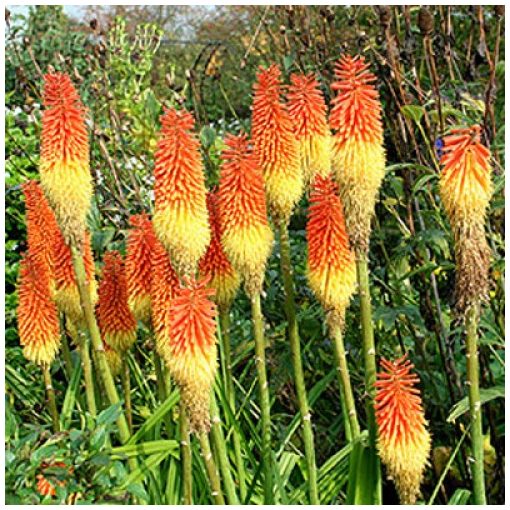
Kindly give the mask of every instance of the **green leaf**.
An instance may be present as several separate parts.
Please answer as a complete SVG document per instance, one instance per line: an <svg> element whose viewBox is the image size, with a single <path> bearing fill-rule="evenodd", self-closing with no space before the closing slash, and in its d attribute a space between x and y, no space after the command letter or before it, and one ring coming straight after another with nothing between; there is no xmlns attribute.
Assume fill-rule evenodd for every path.
<svg viewBox="0 0 510 510"><path fill-rule="evenodd" d="M505 398L505 389L503 385L498 385L491 388L480 389L480 399L482 404L486 403L497 398ZM469 401L467 396L462 399L453 406L447 419L448 422L453 423L458 418L462 415L469 411Z"/></svg>
<svg viewBox="0 0 510 510"><path fill-rule="evenodd" d="M129 445L135 444L149 431L162 421L164 416L172 409L179 400L179 390L174 390L165 401L158 408L144 423L135 434L131 437L127 443Z"/></svg>
<svg viewBox="0 0 510 510"><path fill-rule="evenodd" d="M174 457L179 458L179 443L175 440L155 440L137 444L130 444L112 448L111 451L112 456L125 456L150 455L165 452L170 452Z"/></svg>
<svg viewBox="0 0 510 510"><path fill-rule="evenodd" d="M466 489L457 489L453 495L448 502L448 505L466 505L471 495L471 491L470 491Z"/></svg>
<svg viewBox="0 0 510 510"><path fill-rule="evenodd" d="M401 111L404 116L409 119L412 120L418 124L426 110L422 106L414 105L406 105L401 107Z"/></svg>
<svg viewBox="0 0 510 510"><path fill-rule="evenodd" d="M349 460L350 465L349 480L346 502L347 505L372 505L381 504L381 486L380 463L377 452L368 445L368 434L364 432L355 442Z"/></svg>
<svg viewBox="0 0 510 510"><path fill-rule="evenodd" d="M78 392L79 392L82 369L81 363L79 362L75 364L69 385L66 391L64 401L60 415L60 419L63 430L68 430L71 422L72 413L74 409Z"/></svg>
<svg viewBox="0 0 510 510"><path fill-rule="evenodd" d="M96 421L97 425L108 425L113 423L117 420L120 415L122 410L120 401L117 403L110 406L99 414Z"/></svg>

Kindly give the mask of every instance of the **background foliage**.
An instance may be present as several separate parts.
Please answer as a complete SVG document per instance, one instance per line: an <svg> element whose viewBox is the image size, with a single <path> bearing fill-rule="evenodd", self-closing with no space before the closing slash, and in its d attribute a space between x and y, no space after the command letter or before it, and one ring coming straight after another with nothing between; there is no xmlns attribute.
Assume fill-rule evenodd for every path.
<svg viewBox="0 0 510 510"><path fill-rule="evenodd" d="M383 107L388 165L371 242L372 295L378 353L392 358L407 350L418 370L434 448L424 487L425 502L431 496L450 456L463 437L466 423L464 343L451 309L454 273L452 236L437 194L437 139L450 125L484 124L484 140L493 151L494 193L486 226L492 253L490 301L485 305L481 323L481 375L485 398L486 468L490 503L504 502L504 316L504 14L500 7L431 7L432 26L419 17L419 7L379 7L143 6L89 7L81 20L67 17L60 6L31 7L28 16L9 15L6 42L6 392L7 427L6 486L8 502L37 503L41 498L34 488L36 477L51 459L62 460L74 470L59 469L47 476L69 481L57 490L57 500L74 497L86 502L130 501L133 496L159 503L173 503L172 483L178 484L178 447L154 417L160 407L156 394L154 368L148 353L151 341L144 332L130 361L134 380L134 419L138 425L154 419L138 438L149 470L127 476L121 458L134 452L110 447L109 432L113 431L116 410L108 407L85 432L79 430L83 417L77 373L71 385L58 362L53 367L58 402L67 406L65 433L51 436L39 370L23 360L17 335L15 315L18 262L25 245L24 214L20 183L37 175L41 105L42 75L51 67L69 72L90 112L91 165L97 191L90 222L97 261L105 249L124 249L128 215L151 208L153 151L163 105L183 105L195 112L209 185L216 182L223 133L249 128L251 89L258 66L277 61L285 72L317 72L328 100L334 64L343 51L366 54L378 76ZM322 310L308 289L305 277L305 228L307 200L305 196L291 221L291 239L307 387L311 394L321 496L324 503L344 502L349 467L331 345L324 329ZM300 435L296 432L297 412L278 265L273 255L266 274L264 312L266 318L278 469L278 502L304 502ZM234 305L232 338L241 417L227 422L241 428L248 461L254 474L259 464L250 452L258 433L248 301L241 294ZM463 441L435 501L464 502L469 496L468 441ZM363 401L359 335L359 303L355 297L347 315L346 338L357 401ZM386 503L397 501L391 482L384 485ZM195 501L208 503L207 493L197 489ZM203 466L197 487L206 481Z"/></svg>

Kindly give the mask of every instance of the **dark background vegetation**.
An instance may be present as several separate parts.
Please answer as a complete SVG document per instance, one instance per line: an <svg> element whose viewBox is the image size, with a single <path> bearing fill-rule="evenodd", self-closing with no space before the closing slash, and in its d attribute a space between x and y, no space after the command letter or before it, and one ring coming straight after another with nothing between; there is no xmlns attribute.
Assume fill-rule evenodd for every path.
<svg viewBox="0 0 510 510"><path fill-rule="evenodd" d="M490 503L504 502L504 235L504 10L500 7L431 7L425 12L418 7L264 6L144 6L88 7L78 20L67 16L59 6L31 7L27 15L6 15L6 311L7 495L10 502L38 502L32 483L42 460L48 456L49 418L44 407L44 393L39 370L23 360L16 330L16 283L20 254L25 248L24 208L19 183L37 176L41 106L42 75L52 68L69 72L90 112L91 168L97 190L90 220L96 261L107 248L123 248L128 216L151 207L153 154L162 105L182 105L194 112L203 147L203 157L209 184L217 182L220 143L225 132L249 129L252 86L258 66L278 62L287 78L290 72L316 72L328 101L335 62L344 51L365 54L377 76L383 106L388 166L374 225L370 255L375 328L379 354L392 358L407 350L418 370L434 449L424 485L424 496L427 500L468 422L462 406L455 420L447 420L454 405L466 394L464 343L451 309L454 280L453 238L437 193L438 168L435 142L451 125L483 124L483 139L492 149L494 194L487 220L487 233L492 251L490 299L481 318L481 383L485 397L486 470ZM291 235L307 387L319 393L313 407L318 463L322 464L345 443L330 342L324 330L322 310L305 284L306 196L291 221ZM293 452L301 447L299 435L287 436L288 427L297 412L277 259L273 256L267 272L263 308L268 325L270 378L274 396L275 448ZM99 478L90 457L100 465L104 445L94 432L75 432L50 448L52 456L61 448L76 466L76 488L86 501L106 502L109 489L124 476L122 464L117 462ZM249 304L241 294L233 307L235 376L247 391L251 381ZM363 378L359 336L359 303L355 297L347 316L346 337L356 398L362 402ZM457 488L470 488L468 469L469 442L465 440L436 500L446 502ZM141 422L154 407L142 391L134 394L135 422ZM62 400L67 384L59 363L53 367L58 398ZM339 478L330 503L343 501L345 480ZM150 389L154 385L152 365L143 367ZM385 502L395 501L392 484L385 484ZM137 354L139 361L147 344L142 337Z"/></svg>

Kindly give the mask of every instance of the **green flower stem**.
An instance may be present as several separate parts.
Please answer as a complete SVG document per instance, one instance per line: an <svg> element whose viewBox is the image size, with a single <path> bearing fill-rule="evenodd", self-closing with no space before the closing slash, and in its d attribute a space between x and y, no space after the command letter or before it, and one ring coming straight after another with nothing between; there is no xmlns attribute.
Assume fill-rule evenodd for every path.
<svg viewBox="0 0 510 510"><path fill-rule="evenodd" d="M192 463L191 446L190 441L191 441L189 425L189 420L184 404L181 399L180 406L180 417L179 421L180 435L182 471L182 482L183 504L186 505L193 505L192 492Z"/></svg>
<svg viewBox="0 0 510 510"><path fill-rule="evenodd" d="M82 256L76 246L72 244L71 248L73 265L80 296L81 303L84 313L85 319L94 351L96 356L99 374L104 386L106 394L110 405L116 405L120 402L113 378L106 358L104 348L95 316L93 306L90 300L90 292ZM124 412L121 412L117 420L119 435L122 444L124 444L129 440L130 434L129 429ZM138 464L135 457L130 457L128 462L132 471L136 469Z"/></svg>
<svg viewBox="0 0 510 510"><path fill-rule="evenodd" d="M218 406L213 391L211 393L211 423L212 421L211 431L214 447L217 454L220 471L221 472L227 498L229 504L239 505L239 500L236 493L234 481L232 477L232 472L227 452L225 440Z"/></svg>
<svg viewBox="0 0 510 510"><path fill-rule="evenodd" d="M92 363L90 357L89 344L89 340L86 332L80 329L78 332L79 348L80 355L83 371L83 375L85 383L85 390L88 410L91 416L95 417L97 414L97 408L95 394L94 380L92 370Z"/></svg>
<svg viewBox="0 0 510 510"><path fill-rule="evenodd" d="M155 368L157 385L158 398L161 404L165 401L168 395L168 390L167 385L165 381L165 372L163 363L161 358L155 350L153 353L153 359ZM172 437L173 433L173 426L171 416L167 412L163 418L168 437Z"/></svg>
<svg viewBox="0 0 510 510"><path fill-rule="evenodd" d="M232 374L231 343L230 345L230 314L229 310L220 309L220 313L219 317L220 323L220 340L222 348L225 373L225 384L227 400L233 415L236 416L236 406L235 389ZM239 484L240 495L242 502L246 499L247 492L245 466L242 454L241 443L239 435L234 428L233 433L234 448Z"/></svg>
<svg viewBox="0 0 510 510"><path fill-rule="evenodd" d="M368 421L369 441L372 452L376 452L377 448L377 427L376 425L374 403L376 374L376 354L369 283L368 264L367 255L357 250L356 257L357 280L359 289L361 314L362 345L364 358L365 378L366 406L366 410ZM378 455L374 453L374 458L376 463L377 489L378 499L380 502L382 495L382 489L380 463Z"/></svg>
<svg viewBox="0 0 510 510"><path fill-rule="evenodd" d="M262 436L262 459L264 475L264 504L272 504L273 500L273 474L271 444L271 428L270 399L266 368L264 331L263 318L261 310L260 294L251 295L251 299L252 320L253 324L255 345L255 363L257 371L258 382L260 398L261 418Z"/></svg>
<svg viewBox="0 0 510 510"><path fill-rule="evenodd" d="M360 430L351 383L341 327L340 325L335 324L331 326L331 334L334 340L335 348L335 354L340 385L340 389L342 393L344 406L343 408L348 419L350 434L350 440L354 440L360 436Z"/></svg>
<svg viewBox="0 0 510 510"><path fill-rule="evenodd" d="M317 486L317 473L313 433L310 410L307 395L301 353L300 341L296 310L290 250L290 242L287 224L281 221L279 226L280 234L281 268L285 292L285 306L288 323L288 331L293 364L295 385L303 430L304 445L308 474L310 505L320 505Z"/></svg>
<svg viewBox="0 0 510 510"><path fill-rule="evenodd" d="M466 326L466 339L467 375L469 391L472 455L473 459L472 468L474 502L478 505L486 505L484 473L484 456L482 422L482 406L480 397L479 380L478 337L477 331L479 310L479 304L474 304L468 309L465 320Z"/></svg>
<svg viewBox="0 0 510 510"><path fill-rule="evenodd" d="M203 458L211 487L212 495L216 505L225 505L225 501L222 493L220 480L216 465L213 458L208 435L204 432L199 434L199 439L201 446Z"/></svg>
<svg viewBox="0 0 510 510"><path fill-rule="evenodd" d="M123 358L122 365L122 370L121 374L124 397L126 417L130 433L131 435L133 432L133 424L132 411L131 394L130 373L129 366L127 360L127 352L122 353Z"/></svg>
<svg viewBox="0 0 510 510"><path fill-rule="evenodd" d="M52 424L54 433L58 433L60 430L60 425L59 416L56 404L54 389L52 383L51 375L50 370L50 365L45 362L42 366L43 375L48 404L49 411L52 419Z"/></svg>

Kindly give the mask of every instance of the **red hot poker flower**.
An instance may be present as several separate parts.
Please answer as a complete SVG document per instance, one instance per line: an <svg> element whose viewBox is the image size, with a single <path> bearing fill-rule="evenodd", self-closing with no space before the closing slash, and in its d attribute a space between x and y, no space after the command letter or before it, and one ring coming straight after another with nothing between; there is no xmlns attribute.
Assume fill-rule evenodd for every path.
<svg viewBox="0 0 510 510"><path fill-rule="evenodd" d="M199 272L202 277L208 277L210 282L209 285L215 289L215 300L219 307L227 310L234 299L240 284L240 279L238 274L225 254L221 241L221 231L217 201L217 192L211 190L207 196L207 203L209 214L209 220L211 232L211 240L207 252L201 260L199 266Z"/></svg>
<svg viewBox="0 0 510 510"><path fill-rule="evenodd" d="M311 73L307 75L291 74L291 82L287 96L287 105L289 114L294 126L294 131L299 144L301 166L305 180L307 184L312 181L315 175L325 177L329 176L331 169L331 138L326 116L327 109L323 95L319 88L319 84L314 75Z"/></svg>
<svg viewBox="0 0 510 510"><path fill-rule="evenodd" d="M126 262L126 272L128 292L128 303L136 319L149 324L151 315L150 304L151 260L151 249L154 234L152 224L147 214L131 215L130 222L133 228L128 231Z"/></svg>
<svg viewBox="0 0 510 510"><path fill-rule="evenodd" d="M99 284L98 294L99 298L97 306L97 318L103 341L115 350L122 352L130 348L136 340L136 321L127 303L127 290L124 264L122 257L118 251L109 251L104 254L103 276Z"/></svg>
<svg viewBox="0 0 510 510"><path fill-rule="evenodd" d="M68 75L61 73L45 74L44 102L45 108L42 120L40 171L42 186L54 211L67 244L73 239L77 244L81 245L86 227L86 218L90 208L93 189L89 165L89 149L88 136L85 124L85 109Z"/></svg>
<svg viewBox="0 0 510 510"><path fill-rule="evenodd" d="M180 287L171 301L168 318L168 334L169 340L163 354L172 376L179 386L181 391L181 395L189 411L192 431L199 432L209 431L210 426L210 416L209 412L210 394L217 367L216 358L217 354L215 333L216 325L216 306L212 300L215 290L207 287L207 280L198 281L192 280L186 280L186 287Z"/></svg>
<svg viewBox="0 0 510 510"><path fill-rule="evenodd" d="M49 280L49 270L40 259L27 252L20 263L20 274L18 292L19 301L17 311L20 343L23 347L23 353L26 358L36 364L50 364L54 359L60 345L60 330L57 309L51 298Z"/></svg>
<svg viewBox="0 0 510 510"><path fill-rule="evenodd" d="M375 403L376 418L379 430L378 447L381 459L386 466L390 477L394 479L402 504L414 504L419 493L424 471L429 457L431 441L428 433L419 390L415 386L419 381L419 376L410 372L414 367L405 355L392 362L385 360L381 360L382 371L377 375Z"/></svg>

